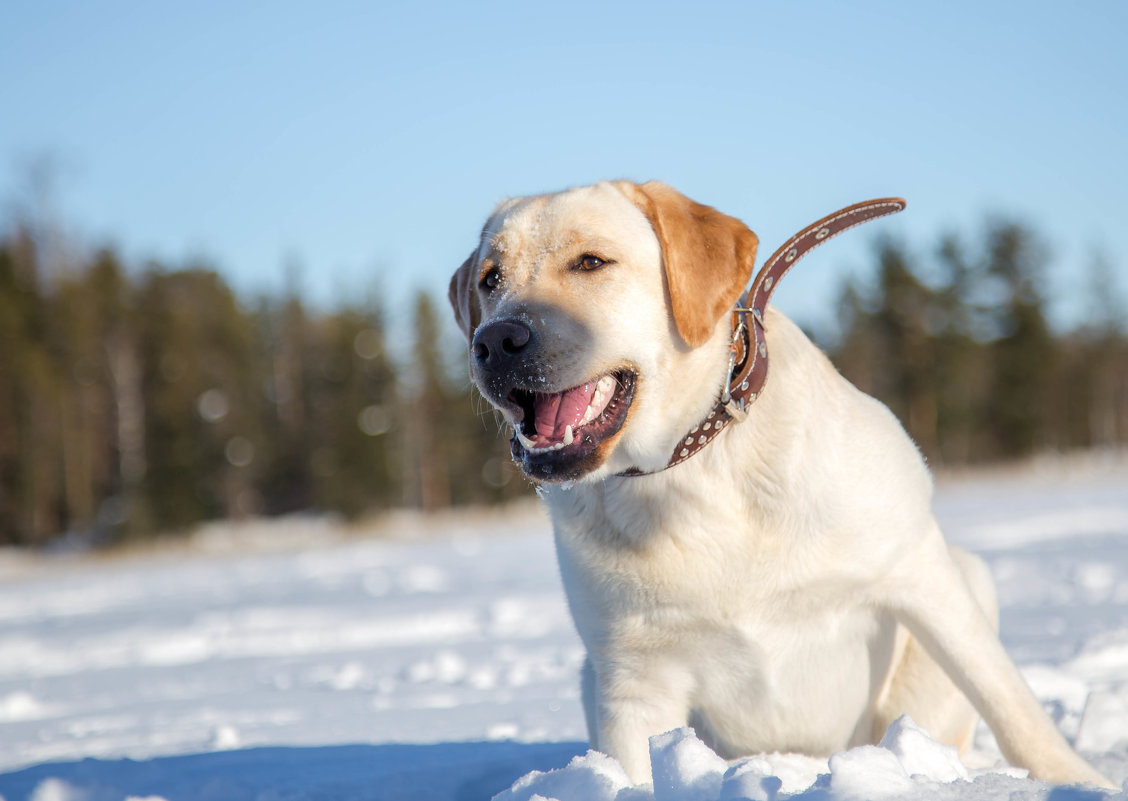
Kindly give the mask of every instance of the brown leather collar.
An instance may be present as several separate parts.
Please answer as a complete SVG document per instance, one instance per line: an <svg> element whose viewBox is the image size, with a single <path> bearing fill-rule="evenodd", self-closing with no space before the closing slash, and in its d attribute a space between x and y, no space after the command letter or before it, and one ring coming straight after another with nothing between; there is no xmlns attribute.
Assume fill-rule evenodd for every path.
<svg viewBox="0 0 1128 801"><path fill-rule="evenodd" d="M791 238L772 255L756 275L751 287L741 298L732 314L733 337L730 349L729 382L713 410L681 440L667 464L658 471L647 471L631 468L616 475L627 477L649 475L677 465L693 456L715 438L730 423L744 421L748 408L761 394L767 379L769 359L765 334L764 313L772 294L780 281L803 256L826 241L864 222L898 212L906 208L905 200L898 198L882 198L852 205L825 217L808 226Z"/></svg>

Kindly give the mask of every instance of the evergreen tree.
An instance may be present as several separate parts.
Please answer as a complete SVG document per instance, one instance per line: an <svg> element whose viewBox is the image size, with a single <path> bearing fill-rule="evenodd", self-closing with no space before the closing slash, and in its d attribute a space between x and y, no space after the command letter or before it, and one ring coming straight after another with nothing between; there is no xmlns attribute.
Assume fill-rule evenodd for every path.
<svg viewBox="0 0 1128 801"><path fill-rule="evenodd" d="M927 457L937 454L937 413L933 381L936 367L931 327L935 301L934 293L910 270L911 256L902 244L887 239L880 241L877 252L878 274L877 296L871 324L879 368L874 374L873 384L875 392L898 416Z"/></svg>
<svg viewBox="0 0 1128 801"><path fill-rule="evenodd" d="M1097 252L1092 255L1089 266L1088 307L1092 313L1074 340L1074 347L1066 360L1075 374L1064 379L1084 397L1071 407L1071 421L1076 438L1088 446L1108 447L1128 440L1128 330L1125 323L1125 311L1128 307L1128 301L1117 282L1111 263L1105 254Z"/></svg>
<svg viewBox="0 0 1128 801"><path fill-rule="evenodd" d="M0 543L22 543L28 538L31 523L28 507L29 490L24 469L27 447L27 411L25 372L34 345L29 328L35 305L34 289L19 272L14 245L5 241L0 246Z"/></svg>
<svg viewBox="0 0 1128 801"><path fill-rule="evenodd" d="M264 343L262 356L267 367L263 389L269 409L265 422L272 454L264 476L263 493L265 510L274 514L311 509L314 503L313 451L315 447L309 415L309 381L313 371L310 327L304 306L292 285L279 307L265 302L259 312L257 324Z"/></svg>
<svg viewBox="0 0 1128 801"><path fill-rule="evenodd" d="M146 471L145 412L131 284L112 250L98 251L86 270L69 275L59 282L51 299L58 377L65 390L60 400L60 429L63 433L61 448L68 527L76 536L100 541L114 537L123 524L139 532L151 528L142 489Z"/></svg>
<svg viewBox="0 0 1128 801"><path fill-rule="evenodd" d="M935 295L937 327L934 331L935 374L933 383L936 389L938 461L943 464L965 464L984 458L980 433L985 424L983 409L990 390L987 354L979 339L987 329L986 310L976 302L980 292L980 275L956 235L946 234L941 237L937 253L939 264L939 288Z"/></svg>
<svg viewBox="0 0 1128 801"><path fill-rule="evenodd" d="M9 414L4 441L0 446L3 462L0 468L5 486L2 503L7 510L6 531L1 532L7 541L25 544L41 543L65 529L59 458L59 437L56 415L60 390L51 351L52 334L50 323L52 319L47 296L41 285L39 247L27 227L18 224L4 248L0 269L0 343L6 346L0 356L0 374L6 374L7 380L0 387L6 397L2 404Z"/></svg>
<svg viewBox="0 0 1128 801"><path fill-rule="evenodd" d="M1001 288L1002 298L995 311L996 325L1000 335L990 346L991 382L986 411L989 434L996 444L998 457L1011 458L1031 454L1037 447L1052 444L1047 425L1052 403L1052 378L1055 362L1055 348L1044 313L1044 301L1040 288L1044 273L1045 252L1029 230L1015 223L999 222L988 228L986 273Z"/></svg>
<svg viewBox="0 0 1128 801"><path fill-rule="evenodd" d="M257 512L262 504L257 488L264 467L261 453L266 438L262 421L264 366L255 356L255 326L218 275L208 269L196 268L171 272L152 269L145 276L139 302L145 396L147 400L146 439L155 446L149 449L146 493L151 508L165 526L179 527L203 519L228 515L237 516Z"/></svg>
<svg viewBox="0 0 1128 801"><path fill-rule="evenodd" d="M398 500L398 475L393 469L394 441L400 427L396 412L396 380L387 355L382 317L377 309L346 309L325 319L319 327L317 363L321 367L313 395L313 438L317 444L312 454L316 506L354 516L378 506L386 506Z"/></svg>
<svg viewBox="0 0 1128 801"><path fill-rule="evenodd" d="M440 330L436 306L430 295L420 291L416 296L413 315L415 336L412 353L413 377L406 428L405 483L408 493L406 497L409 504L430 511L450 505L451 496L448 452L449 448L447 410L450 404L439 340Z"/></svg>

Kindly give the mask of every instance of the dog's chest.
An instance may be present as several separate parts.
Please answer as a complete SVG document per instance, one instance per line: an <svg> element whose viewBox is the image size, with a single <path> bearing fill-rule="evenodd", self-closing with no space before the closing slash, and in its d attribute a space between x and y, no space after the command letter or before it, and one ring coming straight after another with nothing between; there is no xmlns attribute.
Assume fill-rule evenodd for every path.
<svg viewBox="0 0 1128 801"><path fill-rule="evenodd" d="M841 616L842 600L850 591L820 569L816 557L799 544L781 544L779 538L767 535L752 539L746 530L684 526L675 531L663 531L644 544L632 547L585 532L557 532L558 553L568 596L579 625L600 639L637 637L657 643L669 638L722 641L727 648L740 639L763 645L777 639L793 639L795 630L811 625L824 626Z"/></svg>
<svg viewBox="0 0 1128 801"><path fill-rule="evenodd" d="M738 622L739 611L770 607L779 597L802 585L811 560L805 557L802 546L766 525L752 525L736 511L712 505L704 515L692 511L704 507L698 498L683 502L670 496L659 498L632 498L629 504L582 502L553 506L553 520L559 560L569 599L577 616L595 615L608 626L638 616L638 624L661 628L698 627L707 622L721 626Z"/></svg>
<svg viewBox="0 0 1128 801"><path fill-rule="evenodd" d="M714 508L707 527L674 514L658 522L644 542L631 544L597 530L557 526L557 542L561 568L574 618L593 660L651 662L656 670L678 672L693 689L690 704L715 747L736 753L782 744L814 754L848 745L870 694L881 623L821 561L815 548L798 544L783 532L750 529L747 521L728 520Z"/></svg>

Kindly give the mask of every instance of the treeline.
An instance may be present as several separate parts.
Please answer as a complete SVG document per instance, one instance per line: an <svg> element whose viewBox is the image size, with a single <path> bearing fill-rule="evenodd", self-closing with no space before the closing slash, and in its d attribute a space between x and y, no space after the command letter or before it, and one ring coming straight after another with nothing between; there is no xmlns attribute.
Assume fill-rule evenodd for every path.
<svg viewBox="0 0 1128 801"><path fill-rule="evenodd" d="M921 255L899 241L881 240L875 250L876 276L865 289L847 283L841 296L841 335L827 348L841 372L863 390L888 404L932 463L951 466L1019 458L1039 452L1123 446L1128 440L1128 311L1109 262L1096 253L1080 286L1064 284L1053 272L1048 249L1030 229L1007 220L990 221L978 242L969 245L953 234L941 237L932 253ZM1047 319L1047 300L1051 291L1087 296L1084 322L1066 334L1055 333Z"/></svg>
<svg viewBox="0 0 1128 801"><path fill-rule="evenodd" d="M30 226L15 225L0 241L0 544L41 544L64 535L95 544L179 530L200 520L313 510L350 516L395 507L426 509L502 501L530 490L508 458L508 444L487 404L468 387L463 342L452 338L445 301L419 294L396 348L380 303L363 301L328 313L312 310L295 292L245 305L213 270L155 265L127 271L111 250L53 265L50 244ZM1014 458L1045 450L1124 445L1128 440L1128 346L1123 307L1109 263L1094 258L1086 322L1071 333L1055 333L1046 317L1051 261L1028 228L996 221L972 247L949 235L925 255L889 239L877 244L874 277L863 285L844 284L838 335L825 345L846 377L891 406L933 464L955 465Z"/></svg>
<svg viewBox="0 0 1128 801"><path fill-rule="evenodd" d="M495 502L529 490L508 460L508 447L492 416L452 365L441 331L448 311L421 294L412 309L413 338L390 350L385 315L377 304L363 303L326 314L313 312L294 294L244 307L217 273L203 268L171 269L155 264L138 273L125 270L113 251L104 250L63 270L45 268L43 243L26 227L18 227L0 242L0 544L41 544L65 534L93 544L177 530L204 519L314 510L352 516L391 506L433 509L459 504Z"/></svg>

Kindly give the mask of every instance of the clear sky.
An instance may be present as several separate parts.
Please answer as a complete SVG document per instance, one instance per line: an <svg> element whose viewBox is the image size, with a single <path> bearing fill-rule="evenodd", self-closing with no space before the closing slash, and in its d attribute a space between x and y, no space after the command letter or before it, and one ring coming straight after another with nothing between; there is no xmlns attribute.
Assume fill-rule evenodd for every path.
<svg viewBox="0 0 1128 801"><path fill-rule="evenodd" d="M968 2L520 3L68 2L16 0L0 4L0 198L18 196L22 161L50 152L63 164L57 202L74 229L90 244L114 242L135 262L150 256L173 262L203 253L246 294L282 287L287 260L303 263L301 285L310 299L328 304L379 290L398 309L418 285L445 293L448 278L472 247L486 214L504 196L545 191L605 178L660 179L747 222L760 235L764 257L801 226L843 205L876 196L900 194L910 201L907 212L845 236L810 258L775 297L799 321L817 325L833 318L839 275L861 269L877 228L927 251L946 228L974 238L985 213L1009 214L1039 228L1055 254L1055 315L1068 319L1096 248L1111 260L1121 286L1128 287L1128 250L1122 232L1128 213L1128 2Z"/></svg>

